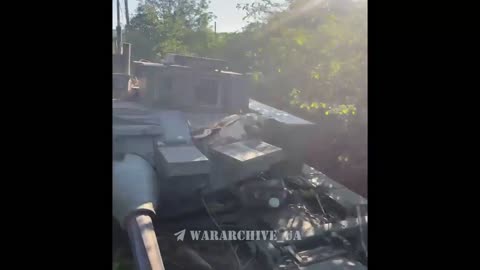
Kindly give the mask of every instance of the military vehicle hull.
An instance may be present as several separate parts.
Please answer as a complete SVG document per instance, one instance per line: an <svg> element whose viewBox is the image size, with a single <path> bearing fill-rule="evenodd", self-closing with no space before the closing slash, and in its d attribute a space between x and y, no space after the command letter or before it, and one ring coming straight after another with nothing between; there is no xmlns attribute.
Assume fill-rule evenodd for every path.
<svg viewBox="0 0 480 270"><path fill-rule="evenodd" d="M131 253L139 269L296 269L300 270L329 269L366 269L368 254L368 221L367 200L313 168L305 164L305 153L321 126L249 98L248 77L237 73L222 71L223 62L204 58L200 59L173 55L166 58L165 63L151 63L137 62L134 71L140 85L136 88L117 86L114 91L119 98L112 102L113 168L113 208L114 224L120 228L116 237L129 236ZM126 82L122 76L113 76L120 82Z"/></svg>

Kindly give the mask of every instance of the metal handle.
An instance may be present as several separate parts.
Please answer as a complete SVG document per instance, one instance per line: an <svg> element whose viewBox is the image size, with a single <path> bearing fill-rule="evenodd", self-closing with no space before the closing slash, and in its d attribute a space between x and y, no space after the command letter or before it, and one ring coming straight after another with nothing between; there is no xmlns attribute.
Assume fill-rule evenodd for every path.
<svg viewBox="0 0 480 270"><path fill-rule="evenodd" d="M129 218L127 222L127 229L131 244L133 253L139 270L165 270L165 269L153 225L151 217L145 214L139 214Z"/></svg>

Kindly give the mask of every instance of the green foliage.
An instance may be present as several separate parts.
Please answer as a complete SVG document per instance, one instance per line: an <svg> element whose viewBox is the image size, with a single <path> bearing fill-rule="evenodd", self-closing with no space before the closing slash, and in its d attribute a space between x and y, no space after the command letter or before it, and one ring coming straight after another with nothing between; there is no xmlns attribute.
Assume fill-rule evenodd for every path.
<svg viewBox="0 0 480 270"><path fill-rule="evenodd" d="M139 3L135 16L131 20L131 24L127 31L127 40L132 43L132 54L134 58L142 58L154 61L158 61L167 53L194 54L199 54L206 53L213 35L212 31L208 27L214 16L208 9L209 1L205 0L147 0L143 3Z"/></svg>
<svg viewBox="0 0 480 270"><path fill-rule="evenodd" d="M253 22L234 38L236 49L242 49L248 62L246 71L262 76L254 76L255 97L271 105L288 110L321 125L323 132L317 136L319 141L312 149L312 159L308 162L336 178L354 182L359 191L365 195L367 171L367 52L367 1L333 0L316 1L312 0L295 0L279 2L258 0L253 4L239 6ZM226 55L226 59L231 62L237 60Z"/></svg>
<svg viewBox="0 0 480 270"><path fill-rule="evenodd" d="M288 8L274 13L268 12L268 18L258 26L260 35L249 35L253 40L249 41L255 48L253 53L247 53L246 57L250 58L253 69L266 75L266 83L261 86L267 100L280 96L284 97L283 104L297 105L308 111L312 111L311 103L321 101L335 107L344 104L356 104L361 107L366 107L366 58L367 54L366 33L366 3L342 1L343 5L332 5L333 1L291 0ZM264 12L270 1L260 1L261 7L252 12L252 5L242 7L255 14ZM288 91L295 88L303 90L296 96L296 100L287 100ZM328 114L338 112L343 115L345 110L332 110ZM317 110L315 104L312 109Z"/></svg>
<svg viewBox="0 0 480 270"><path fill-rule="evenodd" d="M271 15L285 7L290 1L286 1L264 0L258 0L252 2L246 3L242 2L237 4L237 9L244 11L246 14L243 19L246 20L251 19L255 21L264 21Z"/></svg>

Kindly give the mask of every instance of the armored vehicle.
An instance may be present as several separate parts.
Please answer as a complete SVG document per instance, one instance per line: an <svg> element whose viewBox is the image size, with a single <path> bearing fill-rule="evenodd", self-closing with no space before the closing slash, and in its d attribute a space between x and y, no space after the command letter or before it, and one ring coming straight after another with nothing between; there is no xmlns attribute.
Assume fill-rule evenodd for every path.
<svg viewBox="0 0 480 270"><path fill-rule="evenodd" d="M292 269L299 270L367 269L368 222L367 200L315 169L305 164L305 152L320 126L250 98L250 76L226 70L228 64L221 60L170 54L159 63L142 61L130 62L130 44L123 44L122 51L114 55L112 116L113 170L113 209L114 225L122 228L114 240L126 234L137 269L252 269Z"/></svg>

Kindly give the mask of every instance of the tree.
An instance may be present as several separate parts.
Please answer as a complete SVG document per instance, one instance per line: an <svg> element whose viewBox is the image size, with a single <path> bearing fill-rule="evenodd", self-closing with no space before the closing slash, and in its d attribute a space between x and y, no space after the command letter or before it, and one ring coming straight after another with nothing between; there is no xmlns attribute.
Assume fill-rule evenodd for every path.
<svg viewBox="0 0 480 270"><path fill-rule="evenodd" d="M212 12L208 12L209 1L205 0L146 0L145 3L140 3L137 9L136 15L132 18L128 36L133 44L133 56L155 60L159 60L165 53L172 52L186 54L193 54L198 51L202 52L203 47L199 48L197 44L199 40L203 40L203 44L208 45L210 35L208 27L213 16Z"/></svg>
<svg viewBox="0 0 480 270"><path fill-rule="evenodd" d="M161 33L159 32L160 26L160 20L155 10L151 5L139 4L136 11L136 15L130 20L130 24L127 28L127 40L133 44L132 49L132 55L133 59L155 59L155 56L158 49L157 47L161 39Z"/></svg>

